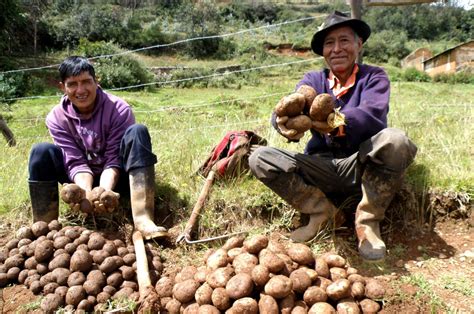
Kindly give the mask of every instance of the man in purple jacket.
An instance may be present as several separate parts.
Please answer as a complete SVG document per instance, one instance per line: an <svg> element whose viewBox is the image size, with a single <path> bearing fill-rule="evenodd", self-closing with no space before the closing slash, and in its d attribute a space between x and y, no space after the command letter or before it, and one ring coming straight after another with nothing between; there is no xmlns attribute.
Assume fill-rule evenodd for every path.
<svg viewBox="0 0 474 314"><path fill-rule="evenodd" d="M158 158L153 154L150 136L146 127L135 123L135 118L129 105L123 100L102 90L96 80L94 68L86 58L75 56L66 58L59 68L60 86L64 94L59 104L53 108L46 118L46 123L55 144L41 142L32 148L29 161L29 187L34 221L42 220L47 222L58 218L58 183L72 183L62 188L72 192L73 185L77 190L73 197L67 193L62 193L63 200L67 201L71 207L88 213L113 211L118 202L118 191L123 194L130 194L133 220L136 229L141 231L145 239L167 236L166 229L153 223L154 211L154 165ZM116 199L115 204L108 204L104 194Z"/></svg>
<svg viewBox="0 0 474 314"><path fill-rule="evenodd" d="M311 240L331 217L335 217L338 210L326 196L326 194L345 196L362 193L362 198L356 209L355 224L359 252L363 258L371 260L383 259L387 251L380 234L379 222L384 218L384 213L401 183L404 172L414 159L417 148L400 129L387 128L387 117L390 91L389 80L385 72L378 67L355 63L357 58L371 31L369 26L363 21L350 18L337 11L328 16L321 28L314 34L311 45L314 52L324 57L328 69L306 73L297 85L297 89L303 85L311 86L317 94L326 93L331 95L344 118L344 126L334 127L325 122L313 122L310 139L305 148L304 154L268 147L260 147L251 155L249 161L251 169L255 176L297 210L310 216L308 225L299 228L292 232L291 237L294 241L302 242ZM273 113L272 123L278 132L292 141L299 140L304 134L285 133L286 128Z"/></svg>

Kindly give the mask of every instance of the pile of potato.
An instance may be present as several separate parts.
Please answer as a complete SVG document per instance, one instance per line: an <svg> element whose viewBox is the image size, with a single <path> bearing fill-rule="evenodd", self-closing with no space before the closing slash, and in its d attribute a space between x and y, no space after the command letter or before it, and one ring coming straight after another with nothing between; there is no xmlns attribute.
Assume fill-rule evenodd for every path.
<svg viewBox="0 0 474 314"><path fill-rule="evenodd" d="M161 301L161 306L169 313L293 313L364 313L376 313L381 309L380 304L374 300L381 299L385 291L377 281L361 276L355 268L348 266L344 258L335 254L324 254L316 258L309 247L303 244L290 244L286 247L278 241L270 240L265 236L257 235L246 239L237 237L231 238L219 249L209 251L205 258L206 265L198 266L186 266L174 276L162 276L155 286Z"/></svg>
<svg viewBox="0 0 474 314"><path fill-rule="evenodd" d="M63 226L56 220L48 224L42 221L36 222L29 227L21 227L17 232L16 238L9 241L6 246L0 248L0 287L16 283L23 284L35 294L44 294L40 308L46 313L51 313L59 307L63 307L67 310L80 309L88 312L102 308L108 299L114 299L125 297L137 300L139 296L136 278L136 260L133 246L128 246L120 239L109 240L101 233L77 226ZM152 282L156 282L163 268L158 252L150 247L146 247Z"/></svg>

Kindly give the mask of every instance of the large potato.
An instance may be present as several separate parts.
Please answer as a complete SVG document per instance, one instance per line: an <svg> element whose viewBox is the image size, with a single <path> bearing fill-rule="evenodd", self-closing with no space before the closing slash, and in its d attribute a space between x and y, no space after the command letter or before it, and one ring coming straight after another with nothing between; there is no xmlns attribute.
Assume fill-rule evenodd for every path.
<svg viewBox="0 0 474 314"><path fill-rule="evenodd" d="M292 281L293 291L299 293L304 293L308 287L310 287L312 282L311 279L307 273L304 269L297 269L291 273L289 278Z"/></svg>
<svg viewBox="0 0 474 314"><path fill-rule="evenodd" d="M314 264L314 258L313 254L311 250L307 245L300 243L294 243L289 246L289 247L287 251L288 252L288 256L295 262L301 265L310 265Z"/></svg>
<svg viewBox="0 0 474 314"><path fill-rule="evenodd" d="M176 283L173 288L173 295L175 299L182 303L186 303L191 302L194 298L196 291L199 287L199 283L192 279L187 280L180 283Z"/></svg>
<svg viewBox="0 0 474 314"><path fill-rule="evenodd" d="M363 313L372 314L372 313L376 313L380 311L380 305L376 302L370 299L365 299L361 301L360 300L359 304L361 308Z"/></svg>
<svg viewBox="0 0 474 314"><path fill-rule="evenodd" d="M267 283L270 278L270 273L268 269L263 265L256 265L253 269L251 273L251 276L253 281L257 287L263 287Z"/></svg>
<svg viewBox="0 0 474 314"><path fill-rule="evenodd" d="M205 283L203 285L196 290L195 297L196 302L200 305L209 304L213 303L212 302L212 297L213 289L209 284Z"/></svg>
<svg viewBox="0 0 474 314"><path fill-rule="evenodd" d="M299 133L303 133L307 131L312 128L312 122L311 118L305 115L300 115L293 117L289 118L287 122L285 124L286 128L290 130L296 130L298 134Z"/></svg>
<svg viewBox="0 0 474 314"><path fill-rule="evenodd" d="M322 258L317 258L316 261L315 269L318 275L319 276L327 278L329 278L330 274L329 267L326 261Z"/></svg>
<svg viewBox="0 0 474 314"><path fill-rule="evenodd" d="M6 259L4 265L7 268L5 269L9 269L13 267L23 268L24 263L24 259L22 255L18 254L16 254Z"/></svg>
<svg viewBox="0 0 474 314"><path fill-rule="evenodd" d="M246 297L235 301L231 308L229 312L232 314L234 313L237 314L243 313L250 314L257 314L258 312L258 306L257 301L249 297Z"/></svg>
<svg viewBox="0 0 474 314"><path fill-rule="evenodd" d="M309 114L312 119L318 121L326 121L329 114L334 111L334 106L335 108L333 97L327 93L323 93L316 96L313 101L310 108Z"/></svg>
<svg viewBox="0 0 474 314"><path fill-rule="evenodd" d="M258 259L255 255L245 252L235 257L232 263L236 274L243 272L251 273L253 269L258 263Z"/></svg>
<svg viewBox="0 0 474 314"><path fill-rule="evenodd" d="M61 286L65 286L67 283L68 278L70 274L70 270L67 268L55 268L51 273L53 280Z"/></svg>
<svg viewBox="0 0 474 314"><path fill-rule="evenodd" d="M361 313L359 306L353 300L349 299L342 299L344 300L340 300L337 305L337 313L344 314L357 314Z"/></svg>
<svg viewBox="0 0 474 314"><path fill-rule="evenodd" d="M311 286L304 292L303 299L305 303L309 306L311 306L316 303L320 302L324 302L326 301L328 297L326 293L322 288L314 286Z"/></svg>
<svg viewBox="0 0 474 314"><path fill-rule="evenodd" d="M69 276L67 280L67 285L70 287L78 285L82 285L86 280L86 276L81 272L79 271L75 271L77 272L72 272Z"/></svg>
<svg viewBox="0 0 474 314"><path fill-rule="evenodd" d="M225 287L227 283L230 279L234 273L234 271L233 267L229 266L225 267L222 267L217 269L212 272L207 276L206 281L208 283L210 287L214 288L221 287Z"/></svg>
<svg viewBox="0 0 474 314"><path fill-rule="evenodd" d="M292 282L288 277L281 275L277 275L273 277L272 277L267 283L264 288L265 294L267 294L277 299L283 298L290 294L291 292L293 287Z"/></svg>
<svg viewBox="0 0 474 314"><path fill-rule="evenodd" d="M325 254L323 257L329 267L329 268L336 267L344 268L346 265L346 260L341 256L337 254Z"/></svg>
<svg viewBox="0 0 474 314"><path fill-rule="evenodd" d="M282 97L275 107L275 114L280 117L287 116L292 117L301 114L305 106L306 99L304 95L300 93L295 93Z"/></svg>
<svg viewBox="0 0 474 314"><path fill-rule="evenodd" d="M44 262L48 260L53 256L54 250L54 246L52 241L50 240L44 240L36 243L34 253L35 259L39 262Z"/></svg>
<svg viewBox="0 0 474 314"><path fill-rule="evenodd" d="M174 279L176 283L177 283L190 279L194 279L194 277L197 271L197 269L196 267L191 265L192 266L186 266L176 275Z"/></svg>
<svg viewBox="0 0 474 314"><path fill-rule="evenodd" d="M268 239L266 236L262 235L256 235L249 238L244 241L243 246L247 252L248 252L252 254L257 254L263 249L267 247L268 243Z"/></svg>
<svg viewBox="0 0 474 314"><path fill-rule="evenodd" d="M218 268L226 266L228 263L228 259L227 250L222 249L218 249L210 255L207 259L206 263L208 267L212 270L214 270Z"/></svg>
<svg viewBox="0 0 474 314"><path fill-rule="evenodd" d="M215 307L222 311L223 311L227 310L230 306L230 299L225 288L216 288L212 293L211 297L212 303Z"/></svg>
<svg viewBox="0 0 474 314"><path fill-rule="evenodd" d="M372 279L367 281L365 287L365 296L368 298L376 300L378 299L382 299L384 296L385 292L385 288L376 280Z"/></svg>
<svg viewBox="0 0 474 314"><path fill-rule="evenodd" d="M347 273L345 269L340 267L332 267L329 269L330 273L330 277L332 281L335 281L339 279L346 279L347 277Z"/></svg>
<svg viewBox="0 0 474 314"><path fill-rule="evenodd" d="M49 270L52 271L58 268L67 268L67 270L70 266L70 262L71 256L67 253L63 253L56 256L49 262L48 267Z"/></svg>
<svg viewBox="0 0 474 314"><path fill-rule="evenodd" d="M290 293L289 295L279 300L278 305L281 313L284 314L290 314L292 310L295 306L295 303L296 297L294 293Z"/></svg>
<svg viewBox="0 0 474 314"><path fill-rule="evenodd" d="M215 306L208 304L204 304L200 306L198 312L200 314L219 314L220 312Z"/></svg>
<svg viewBox="0 0 474 314"><path fill-rule="evenodd" d="M346 297L350 296L350 282L346 279L338 279L338 280L334 282L327 287L326 292L329 298L333 300L339 300Z"/></svg>
<svg viewBox="0 0 474 314"><path fill-rule="evenodd" d="M70 270L73 271L88 272L92 267L93 261L91 256L88 251L82 250L77 250L72 256L70 262Z"/></svg>
<svg viewBox="0 0 474 314"><path fill-rule="evenodd" d="M310 311L309 309L308 314L336 314L336 311L333 306L328 303L324 302L318 302L311 306Z"/></svg>
<svg viewBox="0 0 474 314"><path fill-rule="evenodd" d="M167 310L169 314L179 314L180 312L181 306L181 302L175 299L171 299L166 305L166 310Z"/></svg>
<svg viewBox="0 0 474 314"><path fill-rule="evenodd" d="M295 304L294 308L292 309L291 314L307 314L308 312L308 306L304 303L306 302L300 301L296 301Z"/></svg>
<svg viewBox="0 0 474 314"><path fill-rule="evenodd" d="M350 274L347 279L352 283L356 282L360 282L364 284L365 286L366 281L364 277L359 274Z"/></svg>
<svg viewBox="0 0 474 314"><path fill-rule="evenodd" d="M39 237L45 235L50 231L46 222L42 221L38 221L34 223L33 223L31 227L31 230L34 236L38 238Z"/></svg>
<svg viewBox="0 0 474 314"><path fill-rule="evenodd" d="M365 291L365 287L363 283L358 281L351 283L350 290L350 295L355 299L362 299L364 296Z"/></svg>
<svg viewBox="0 0 474 314"><path fill-rule="evenodd" d="M53 293L50 293L45 296L41 301L41 306L40 304L41 309L45 314L54 313L60 307L64 305L64 301L60 296Z"/></svg>
<svg viewBox="0 0 474 314"><path fill-rule="evenodd" d="M164 276L166 277L161 277L156 284L155 287L156 292L160 298L167 297L171 297L172 295L172 291L174 284L174 280L169 277Z"/></svg>
<svg viewBox="0 0 474 314"><path fill-rule="evenodd" d="M279 258L276 254L271 251L267 249L264 249L260 251L259 256L259 263L267 268L269 272L273 273L277 273L281 271L284 268L285 264L283 260Z"/></svg>
<svg viewBox="0 0 474 314"><path fill-rule="evenodd" d="M233 248L228 251L227 253L229 260L230 263L232 263L235 257L245 252L245 249L242 247L236 247L238 248Z"/></svg>
<svg viewBox="0 0 474 314"><path fill-rule="evenodd" d="M203 266L198 267L193 279L202 284L202 283L206 282L207 276L212 272L207 268L208 267L203 265Z"/></svg>
<svg viewBox="0 0 474 314"><path fill-rule="evenodd" d="M229 238L222 247L223 249L227 251L232 249L235 248L242 247L243 243L245 239L243 236L235 236L230 238Z"/></svg>
<svg viewBox="0 0 474 314"><path fill-rule="evenodd" d="M308 85L301 85L297 90L296 92L304 95L305 97L305 110L308 111L309 111L310 108L313 101L317 94L317 93L315 90L315 89Z"/></svg>
<svg viewBox="0 0 474 314"><path fill-rule="evenodd" d="M65 300L67 305L73 305L75 308L79 303L80 301L86 298L86 293L83 287L81 286L73 286L68 289Z"/></svg>
<svg viewBox="0 0 474 314"><path fill-rule="evenodd" d="M279 312L279 308L278 304L274 298L268 295L261 294L258 304L259 313L264 314L270 314L277 313Z"/></svg>
<svg viewBox="0 0 474 314"><path fill-rule="evenodd" d="M267 246L267 250L268 249L274 253L277 254L287 254L287 252L285 246L281 243L276 240L269 240L269 242Z"/></svg>
<svg viewBox="0 0 474 314"><path fill-rule="evenodd" d="M277 253L277 255L285 264L285 265L281 272L280 272L282 275L289 276L292 272L298 268L298 264L291 259L287 254Z"/></svg>
<svg viewBox="0 0 474 314"><path fill-rule="evenodd" d="M252 278L249 273L239 273L233 277L227 282L226 287L226 291L229 297L233 299L238 299L249 296L252 292L253 288L253 283Z"/></svg>

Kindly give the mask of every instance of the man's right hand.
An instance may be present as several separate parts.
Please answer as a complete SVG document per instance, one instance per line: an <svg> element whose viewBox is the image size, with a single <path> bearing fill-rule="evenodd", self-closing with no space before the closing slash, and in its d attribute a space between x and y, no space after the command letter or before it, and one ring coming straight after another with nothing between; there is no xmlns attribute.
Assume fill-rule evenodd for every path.
<svg viewBox="0 0 474 314"><path fill-rule="evenodd" d="M297 141L303 137L304 136L304 132L298 133L297 130L293 129L289 129L286 127L286 123L287 123L289 118L290 117L286 116L281 117L277 116L276 119L276 123L278 127L281 134L285 137L290 140Z"/></svg>
<svg viewBox="0 0 474 314"><path fill-rule="evenodd" d="M66 183L61 190L60 194L61 198L64 202L68 204L73 211L81 211L85 213L93 213L93 206L91 202L87 198L87 192L76 184L72 183L71 185Z"/></svg>

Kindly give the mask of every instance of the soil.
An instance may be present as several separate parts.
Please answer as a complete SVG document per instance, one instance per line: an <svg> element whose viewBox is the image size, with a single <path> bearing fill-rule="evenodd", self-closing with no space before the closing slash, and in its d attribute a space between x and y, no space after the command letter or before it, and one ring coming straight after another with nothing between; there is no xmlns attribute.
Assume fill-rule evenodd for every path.
<svg viewBox="0 0 474 314"><path fill-rule="evenodd" d="M359 258L356 249L356 241L350 220L332 234L333 249L343 256L363 275L377 278L385 286L386 292L381 313L474 313L474 218L472 214L472 201L460 206L449 208L453 198L460 198L456 195L439 193L431 197L432 208L438 213L431 225L427 223L424 227L415 226L414 222L405 223L403 227L394 228L395 223L383 226L388 252L386 260L382 263L367 263ZM15 285L0 290L0 313L40 313L38 306L39 298L22 285ZM163 243L163 253L165 260L165 272L176 272L176 265L186 263L200 265L206 246L193 245L175 246L173 240L179 233L180 227L176 226L170 230L174 237L167 243ZM0 240L0 245L4 245L14 233L3 228ZM271 233L272 238L287 239L288 233L280 229Z"/></svg>

